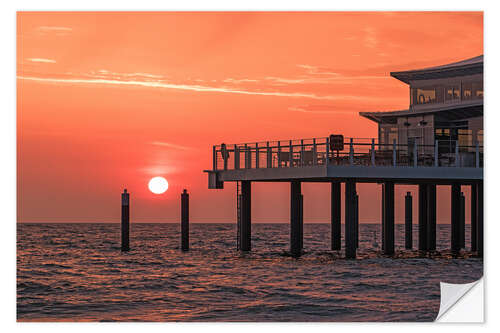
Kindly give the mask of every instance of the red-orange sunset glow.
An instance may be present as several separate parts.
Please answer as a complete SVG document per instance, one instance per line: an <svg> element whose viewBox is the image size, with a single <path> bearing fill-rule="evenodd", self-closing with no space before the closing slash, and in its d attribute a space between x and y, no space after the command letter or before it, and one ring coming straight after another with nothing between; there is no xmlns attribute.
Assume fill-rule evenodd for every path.
<svg viewBox="0 0 500 333"><path fill-rule="evenodd" d="M208 190L205 169L211 168L213 144L324 137L337 132L349 137L377 137L377 125L358 115L359 111L387 111L409 108L409 86L389 76L389 72L446 64L483 54L483 14L479 12L251 12L238 13L206 12L100 12L22 12L17 15L17 196L18 222L118 222L120 215L120 194L126 187L131 194L131 221L136 222L179 222L180 194L185 187L191 195L190 214L192 222L234 222L236 215L236 184L226 183L224 190ZM287 222L289 214L289 188L287 184L257 183L253 186L252 219L256 222ZM330 214L328 184L303 184L305 222L328 222ZM360 222L376 222L380 215L379 185L360 184ZM161 195L153 194L147 184L154 176L168 179L168 191ZM440 195L439 200L438 222L445 223L449 210L449 195ZM403 192L413 188L400 186L397 191L396 220L400 222L403 215Z"/></svg>

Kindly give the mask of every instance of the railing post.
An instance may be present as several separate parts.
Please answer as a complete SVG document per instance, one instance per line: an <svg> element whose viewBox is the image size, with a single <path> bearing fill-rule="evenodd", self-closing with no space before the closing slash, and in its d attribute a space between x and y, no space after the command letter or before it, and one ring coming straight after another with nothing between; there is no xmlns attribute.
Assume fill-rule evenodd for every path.
<svg viewBox="0 0 500 333"><path fill-rule="evenodd" d="M244 147L245 153L244 151L245 161L245 169L247 169L251 168L250 162L250 156L248 146L246 143Z"/></svg>
<svg viewBox="0 0 500 333"><path fill-rule="evenodd" d="M327 136L326 140L325 153L325 166L328 166L329 162L329 139Z"/></svg>
<svg viewBox="0 0 500 333"><path fill-rule="evenodd" d="M289 142L289 167L293 167L293 143L291 139Z"/></svg>
<svg viewBox="0 0 500 333"><path fill-rule="evenodd" d="M300 166L302 167L304 164L304 141L302 138L301 143L300 160Z"/></svg>
<svg viewBox="0 0 500 333"><path fill-rule="evenodd" d="M317 151L316 140L317 139L313 138L313 165L317 165Z"/></svg>
<svg viewBox="0 0 500 333"><path fill-rule="evenodd" d="M277 162L278 160L278 167L281 167L281 148L280 141L278 141L277 151L278 155Z"/></svg>
<svg viewBox="0 0 500 333"><path fill-rule="evenodd" d="M439 166L439 156L438 149L439 147L438 142L439 141L435 140L434 153L434 166L437 167Z"/></svg>
<svg viewBox="0 0 500 333"><path fill-rule="evenodd" d="M255 144L256 154L256 159L255 166L258 170L259 166L259 150L258 143Z"/></svg>
<svg viewBox="0 0 500 333"><path fill-rule="evenodd" d="M234 162L234 169L240 169L240 152L238 147L235 143L234 148L234 155L235 153Z"/></svg>
<svg viewBox="0 0 500 333"><path fill-rule="evenodd" d="M395 167L397 165L396 160L396 139L393 139L393 166Z"/></svg>
<svg viewBox="0 0 500 333"><path fill-rule="evenodd" d="M478 168L480 167L480 163L479 150L479 142L476 142L475 157L475 167Z"/></svg>
<svg viewBox="0 0 500 333"><path fill-rule="evenodd" d="M459 143L457 139L455 142L455 167L459 167L460 166L459 153Z"/></svg>
<svg viewBox="0 0 500 333"><path fill-rule="evenodd" d="M416 141L414 145L413 158L414 156L413 166L416 167L418 166L418 145Z"/></svg>
<svg viewBox="0 0 500 333"><path fill-rule="evenodd" d="M349 157L349 161L350 165L353 165L354 163L354 151L353 142L353 138L350 138L350 142L349 146L350 144Z"/></svg>
<svg viewBox="0 0 500 333"><path fill-rule="evenodd" d="M269 141L266 142L267 152L267 168L272 168L272 151L269 144Z"/></svg>
<svg viewBox="0 0 500 333"><path fill-rule="evenodd" d="M371 165L374 166L375 166L375 140L376 139L372 138L371 149Z"/></svg>
<svg viewBox="0 0 500 333"><path fill-rule="evenodd" d="M216 147L214 144L213 149L213 171L216 171L217 169L217 158L216 151Z"/></svg>

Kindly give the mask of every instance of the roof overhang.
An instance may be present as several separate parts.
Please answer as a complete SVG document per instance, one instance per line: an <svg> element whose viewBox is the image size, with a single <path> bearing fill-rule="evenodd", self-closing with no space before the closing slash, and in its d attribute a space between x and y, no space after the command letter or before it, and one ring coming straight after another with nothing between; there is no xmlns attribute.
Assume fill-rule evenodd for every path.
<svg viewBox="0 0 500 333"><path fill-rule="evenodd" d="M471 75L483 73L483 55L477 57L454 63L441 66L432 67L421 69L405 71L391 72L390 75L395 78L409 85L410 81L419 80L435 79L453 77Z"/></svg>
<svg viewBox="0 0 500 333"><path fill-rule="evenodd" d="M428 114L434 114L442 120L447 120L451 121L475 117L482 116L483 114L483 101L481 100L465 104L446 105L438 107L418 110L411 109L405 110L382 112L360 112L359 115L375 122L385 124L396 124L399 117L407 117L420 116Z"/></svg>

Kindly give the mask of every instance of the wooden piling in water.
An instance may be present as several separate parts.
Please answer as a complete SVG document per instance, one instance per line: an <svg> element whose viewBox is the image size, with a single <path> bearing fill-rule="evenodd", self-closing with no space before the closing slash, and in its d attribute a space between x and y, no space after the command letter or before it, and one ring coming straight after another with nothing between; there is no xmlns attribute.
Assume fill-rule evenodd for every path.
<svg viewBox="0 0 500 333"><path fill-rule="evenodd" d="M477 250L477 216L478 211L477 208L477 185L472 183L471 188L470 204L471 226L471 252L476 252Z"/></svg>
<svg viewBox="0 0 500 333"><path fill-rule="evenodd" d="M302 217L301 218L302 211L301 202L302 204L301 183L298 181L291 181L290 202L290 252L292 256L297 257L301 256L302 249L301 247L302 243L301 238L303 233L301 229L303 227L301 223Z"/></svg>
<svg viewBox="0 0 500 333"><path fill-rule="evenodd" d="M334 251L341 251L341 182L331 182L331 249Z"/></svg>
<svg viewBox="0 0 500 333"><path fill-rule="evenodd" d="M461 249L465 249L465 197L463 192L461 192L460 197L460 247Z"/></svg>
<svg viewBox="0 0 500 333"><path fill-rule="evenodd" d="M477 250L478 256L483 257L483 240L484 242L483 235L484 228L483 221L484 216L483 205L483 182L482 180L478 182L477 189Z"/></svg>
<svg viewBox="0 0 500 333"><path fill-rule="evenodd" d="M382 184L383 188L384 204L385 205L384 210L384 254L389 255L394 254L394 195L394 182L387 181Z"/></svg>
<svg viewBox="0 0 500 333"><path fill-rule="evenodd" d="M356 192L354 198L354 204L355 224L355 244L356 248L359 248L359 196Z"/></svg>
<svg viewBox="0 0 500 333"><path fill-rule="evenodd" d="M251 251L251 182L244 179L241 183L241 251Z"/></svg>
<svg viewBox="0 0 500 333"><path fill-rule="evenodd" d="M352 179L345 181L345 253L347 259L352 259L356 258L355 228L355 201L356 184Z"/></svg>
<svg viewBox="0 0 500 333"><path fill-rule="evenodd" d="M436 184L427 184L427 251L436 251L436 199L437 201L436 194Z"/></svg>
<svg viewBox="0 0 500 333"><path fill-rule="evenodd" d="M428 243L427 238L428 231L427 230L427 222L428 214L427 210L428 200L427 184L418 184L419 197L418 204L419 209L418 214L418 221L419 223L418 228L419 232L418 243L418 251L427 251L427 247Z"/></svg>
<svg viewBox="0 0 500 333"><path fill-rule="evenodd" d="M189 251L189 195L185 188L181 194L181 247L182 251Z"/></svg>
<svg viewBox="0 0 500 333"><path fill-rule="evenodd" d="M406 196L405 197L405 248L408 249L412 249L412 244L413 240L412 235L413 228L412 223L412 197L411 192L407 192Z"/></svg>
<svg viewBox="0 0 500 333"><path fill-rule="evenodd" d="M129 219L129 215L130 197L128 192L127 194L127 189L125 189L121 196L121 251L125 252L130 250L129 241L130 223Z"/></svg>
<svg viewBox="0 0 500 333"><path fill-rule="evenodd" d="M451 187L451 250L453 254L458 254L460 251L460 214L461 216L460 209L460 183L454 183Z"/></svg>

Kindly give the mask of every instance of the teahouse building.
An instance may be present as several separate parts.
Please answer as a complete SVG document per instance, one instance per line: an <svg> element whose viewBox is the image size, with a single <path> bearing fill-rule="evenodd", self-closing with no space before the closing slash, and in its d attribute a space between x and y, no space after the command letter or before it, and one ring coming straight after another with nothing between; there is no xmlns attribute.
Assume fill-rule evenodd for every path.
<svg viewBox="0 0 500 333"><path fill-rule="evenodd" d="M361 112L360 115L378 123L378 136L380 144L392 144L395 139L398 145L407 145L411 148L415 144L419 145L423 151L418 153L431 152L436 140L439 148L439 153L454 153L456 141L461 146L473 147L477 144L483 146L483 55L473 58L445 65L414 70L397 72L390 72L391 76L409 85L409 108L405 110L382 112ZM465 153L462 158L467 158Z"/></svg>

